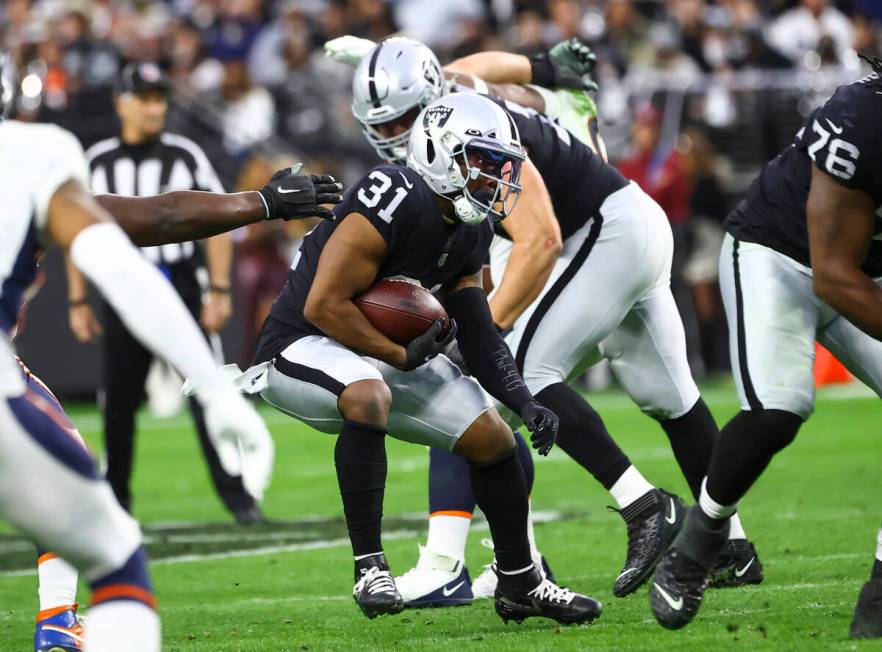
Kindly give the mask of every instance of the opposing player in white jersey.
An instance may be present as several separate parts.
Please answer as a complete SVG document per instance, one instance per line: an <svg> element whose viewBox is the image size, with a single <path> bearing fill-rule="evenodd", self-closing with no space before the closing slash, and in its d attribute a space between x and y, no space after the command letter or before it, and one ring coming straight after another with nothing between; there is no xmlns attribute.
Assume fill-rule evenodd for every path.
<svg viewBox="0 0 882 652"><path fill-rule="evenodd" d="M114 213L114 218L135 243L141 245L157 245L208 237L259 221L273 219L293 219L314 216L330 219L334 215L321 203L339 203L341 185L328 175L299 176L300 166L278 171L266 186L256 193L217 194L202 192L172 192L152 197L133 198L110 195L96 196L97 204ZM38 547L39 610L37 615L34 642L35 652L72 652L82 648L83 630L77 615L76 593L78 575L76 569L54 552ZM20 362L28 392L38 400L44 409L54 413L56 422L85 447L79 434L58 400L47 387Z"/></svg>
<svg viewBox="0 0 882 652"><path fill-rule="evenodd" d="M522 204L504 221L491 250L491 271L496 288L489 301L497 326L509 332L506 339L531 390L542 394L563 417L558 444L611 492L627 525L629 541L626 562L614 585L614 594L624 598L644 582L682 522L683 507L679 500L648 482L613 441L596 412L566 383L603 356L611 361L613 372L638 405L661 424L696 497L718 430L692 379L686 358L684 329L669 289L672 240L666 216L636 184L629 183L592 148L576 140L571 133L531 109L506 104L535 167L524 165ZM360 60L353 82L353 110L380 156L395 158L400 140L410 132L409 116L425 102L450 90L440 79L439 64L428 48L409 39L388 39ZM416 568L396 580L411 606L448 605L467 602L463 557L470 513L457 478L467 478L455 457L432 450L430 466L430 503L434 518L430 518L429 539ZM721 585L762 581L761 566L735 515L729 555L718 572ZM516 82L534 81L549 59L503 55L504 69ZM493 595L493 574L486 574L473 583L473 595ZM471 61L464 71L491 71L493 66ZM735 576L732 567L750 562L751 574ZM432 495L445 492L451 504L446 506ZM584 138L595 146L596 133ZM541 75L551 82L558 73Z"/></svg>
<svg viewBox="0 0 882 652"><path fill-rule="evenodd" d="M50 243L70 252L73 260L123 316L141 340L195 380L226 467L260 493L268 481L272 463L272 441L261 420L219 372L192 319L161 276L142 259L120 229L86 192L87 167L82 149L72 135L56 127L0 121L0 189L6 202L0 225L0 411L0 516L33 538L39 546L56 551L77 567L93 589L91 620L85 643L87 651L160 650L160 629L138 526L116 503L106 483L99 479L93 460L70 432L54 404L30 388L9 340L26 291L35 277L39 253ZM5 111L12 101L13 85L9 60L0 55L0 110Z"/></svg>
<svg viewBox="0 0 882 652"><path fill-rule="evenodd" d="M882 148L882 58L871 61L874 72L853 84L841 86L826 103L811 114L792 144L766 165L738 207L728 216L720 264L720 283L729 326L731 359L742 409L720 432L697 505L690 510L683 529L660 561L650 591L651 608L660 625L674 629L684 627L695 617L701 604L709 572L723 547L725 521L777 452L789 445L813 410L815 340L829 349L851 372L882 397ZM873 570L858 599L850 634L856 638L882 638L882 530L878 532Z"/></svg>

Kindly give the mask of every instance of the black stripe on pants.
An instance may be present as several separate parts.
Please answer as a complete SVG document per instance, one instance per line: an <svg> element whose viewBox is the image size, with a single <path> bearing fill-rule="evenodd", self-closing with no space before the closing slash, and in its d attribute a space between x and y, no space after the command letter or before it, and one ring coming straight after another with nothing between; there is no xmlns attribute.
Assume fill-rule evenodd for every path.
<svg viewBox="0 0 882 652"><path fill-rule="evenodd" d="M747 400L752 410L762 410L763 406L756 394L750 375L748 366L744 317L743 295L741 286L739 252L739 242L736 238L733 243L733 266L736 306L738 361L739 371Z"/></svg>

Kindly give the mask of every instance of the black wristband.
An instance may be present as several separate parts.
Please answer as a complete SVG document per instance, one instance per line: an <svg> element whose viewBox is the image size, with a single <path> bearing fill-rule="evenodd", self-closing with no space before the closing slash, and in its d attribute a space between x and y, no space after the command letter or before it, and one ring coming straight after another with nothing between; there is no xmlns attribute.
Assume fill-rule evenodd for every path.
<svg viewBox="0 0 882 652"><path fill-rule="evenodd" d="M68 299L68 304L70 308L77 307L88 304L89 302L87 297L83 297L75 300Z"/></svg>
<svg viewBox="0 0 882 652"><path fill-rule="evenodd" d="M221 294L225 294L229 295L231 292L231 288L228 286L226 287L214 285L210 285L208 290L212 293Z"/></svg>
<svg viewBox="0 0 882 652"><path fill-rule="evenodd" d="M552 88L556 87L556 77L555 70L548 52L543 52L529 57L531 69L531 84L547 88Z"/></svg>

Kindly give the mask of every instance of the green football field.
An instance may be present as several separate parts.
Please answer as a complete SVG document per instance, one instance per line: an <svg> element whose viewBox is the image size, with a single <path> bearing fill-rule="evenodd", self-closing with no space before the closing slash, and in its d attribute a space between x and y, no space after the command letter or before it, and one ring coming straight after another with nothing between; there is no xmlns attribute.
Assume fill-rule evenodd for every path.
<svg viewBox="0 0 882 652"><path fill-rule="evenodd" d="M533 504L540 522L536 527L538 544L563 584L602 600L605 614L591 626L563 627L537 618L505 626L487 601L456 609L411 611L367 621L351 599L352 567L332 463L333 440L275 412L264 411L277 442L276 473L264 506L274 525L250 528L232 526L212 491L187 418L162 421L142 416L134 490L136 515L144 525L163 624L166 650L234 650L491 649L495 650L670 649L848 649L882 647L882 643L850 641L846 636L856 595L869 570L882 513L882 431L879 400L849 386L821 392L816 413L791 448L778 457L742 505L742 518L766 568L766 581L758 587L709 591L698 619L686 630L671 633L654 624L644 588L625 600L613 598L611 588L625 555L625 528L619 516L605 508L612 501L590 477L558 450L538 461ZM384 528L387 555L395 572L403 572L415 562L425 529L427 450L390 440ZM617 393L604 393L592 398L613 434L650 481L684 496L687 492L661 429ZM31 648L33 616L37 608L33 552L29 543L3 529L0 535L0 651L9 652ZM474 577L491 558L479 540L487 535L486 523L476 519L466 561ZM724 385L704 394L720 423L737 411L734 389ZM94 408L73 406L70 414L97 451L100 446L99 420ZM81 586L80 598L87 603L89 593Z"/></svg>

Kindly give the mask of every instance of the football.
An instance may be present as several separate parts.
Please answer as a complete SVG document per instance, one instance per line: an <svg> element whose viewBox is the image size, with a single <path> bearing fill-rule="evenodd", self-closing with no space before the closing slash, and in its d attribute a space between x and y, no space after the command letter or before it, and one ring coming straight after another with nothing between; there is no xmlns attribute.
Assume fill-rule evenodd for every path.
<svg viewBox="0 0 882 652"><path fill-rule="evenodd" d="M425 332L437 318L441 318L443 322L442 333L446 333L449 328L450 322L446 311L437 299L427 290L414 282L398 279L385 279L376 283L354 301L374 327L395 342L404 345Z"/></svg>

